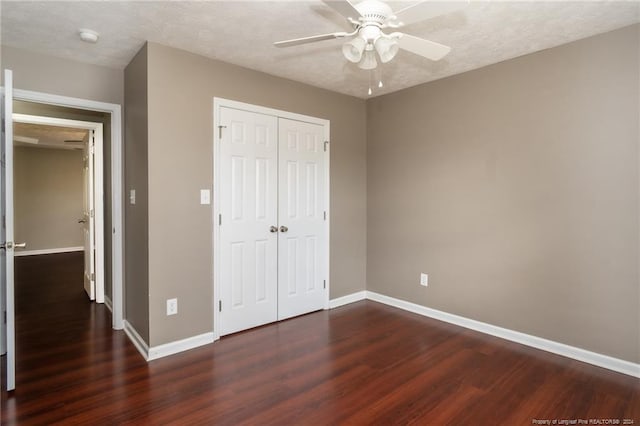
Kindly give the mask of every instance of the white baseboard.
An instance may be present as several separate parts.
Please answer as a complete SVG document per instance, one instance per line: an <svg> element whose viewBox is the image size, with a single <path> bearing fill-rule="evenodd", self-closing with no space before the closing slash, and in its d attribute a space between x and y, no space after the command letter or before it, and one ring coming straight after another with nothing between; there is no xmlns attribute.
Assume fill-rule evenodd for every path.
<svg viewBox="0 0 640 426"><path fill-rule="evenodd" d="M634 363L594 352L519 332L433 309L373 292L367 290L367 299L442 321L487 334L556 354L635 377L640 377L640 364Z"/></svg>
<svg viewBox="0 0 640 426"><path fill-rule="evenodd" d="M126 320L124 320L124 331L134 345L146 361L150 361L199 347L213 342L213 332L206 333L161 345L150 347L147 344L131 324Z"/></svg>
<svg viewBox="0 0 640 426"><path fill-rule="evenodd" d="M331 300L329 304L331 309L366 299L381 303L424 316L445 322L552 353L632 376L640 378L640 364L627 361L523 333L430 308L370 291L362 291ZM214 342L214 333L211 332L150 348L129 322L124 320L124 331L147 362L153 360L188 350ZM105 302L110 306L111 301L105 297Z"/></svg>
<svg viewBox="0 0 640 426"><path fill-rule="evenodd" d="M214 336L213 332L208 332L203 334L176 341L165 344L152 347L149 350L147 360L150 361L199 347L208 344L213 343L214 340Z"/></svg>
<svg viewBox="0 0 640 426"><path fill-rule="evenodd" d="M81 251L85 250L83 246L77 247L70 247L56 248L33 250L17 250L14 252L14 256L18 257L22 256L39 255L51 254L72 252Z"/></svg>
<svg viewBox="0 0 640 426"><path fill-rule="evenodd" d="M108 308L111 313L113 313L113 307L111 299L105 294L104 299L104 303L107 308Z"/></svg>
<svg viewBox="0 0 640 426"><path fill-rule="evenodd" d="M331 299L329 302L329 309L336 308L348 304L363 300L365 300L367 296L367 292L363 290L363 291L358 292L346 295L335 299Z"/></svg>
<svg viewBox="0 0 640 426"><path fill-rule="evenodd" d="M500 327L423 306L370 291L364 291L351 294L330 301L330 307L332 308L366 299L381 303L424 316L518 343L604 368L635 377L640 377L640 364L627 361L579 348L531 335Z"/></svg>
<svg viewBox="0 0 640 426"><path fill-rule="evenodd" d="M147 344L134 327L126 320L124 320L124 331L136 348L140 353L144 359L148 361L149 348Z"/></svg>

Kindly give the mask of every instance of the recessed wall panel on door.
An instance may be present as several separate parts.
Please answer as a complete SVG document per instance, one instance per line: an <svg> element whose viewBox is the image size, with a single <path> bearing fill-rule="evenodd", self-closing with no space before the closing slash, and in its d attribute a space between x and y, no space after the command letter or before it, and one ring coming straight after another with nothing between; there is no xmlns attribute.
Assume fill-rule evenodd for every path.
<svg viewBox="0 0 640 426"><path fill-rule="evenodd" d="M277 119L272 116L223 107L220 110L220 120L226 126L221 133L220 152L220 211L221 215L220 234L220 300L221 304L220 327L221 336L277 320L277 233L272 232L277 223Z"/></svg>

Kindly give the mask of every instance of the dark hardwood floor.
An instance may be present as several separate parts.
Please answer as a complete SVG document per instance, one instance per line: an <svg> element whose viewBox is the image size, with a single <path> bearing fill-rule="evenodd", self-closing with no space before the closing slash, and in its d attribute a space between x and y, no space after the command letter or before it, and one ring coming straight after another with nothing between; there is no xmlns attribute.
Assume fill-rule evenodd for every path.
<svg viewBox="0 0 640 426"><path fill-rule="evenodd" d="M104 306L89 303L82 289L82 257L80 253L17 258L16 264L17 288L17 388L13 393L2 392L2 424L183 424L326 425L330 424L531 425L536 420L631 420L640 425L640 380L367 301L274 324L224 338L217 343L166 358L146 363L121 331L110 330L110 314Z"/></svg>

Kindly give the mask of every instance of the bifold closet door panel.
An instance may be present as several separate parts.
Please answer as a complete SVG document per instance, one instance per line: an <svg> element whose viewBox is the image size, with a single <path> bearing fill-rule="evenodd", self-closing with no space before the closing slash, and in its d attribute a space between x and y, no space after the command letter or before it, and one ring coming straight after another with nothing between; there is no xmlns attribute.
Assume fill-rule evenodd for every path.
<svg viewBox="0 0 640 426"><path fill-rule="evenodd" d="M324 165L325 153L323 147L324 126L280 118L278 122L279 157L278 164L279 173L278 192L279 217L278 268L278 320L284 319L324 308L326 296L324 287L325 271L325 231L324 212L325 186Z"/></svg>
<svg viewBox="0 0 640 426"><path fill-rule="evenodd" d="M220 147L220 209L222 223L220 227L220 255L221 335L227 334L276 321L278 317L277 293L278 289L277 253L278 235L272 228L277 226L278 150L277 117L222 107L220 113L220 124L227 127L222 129Z"/></svg>

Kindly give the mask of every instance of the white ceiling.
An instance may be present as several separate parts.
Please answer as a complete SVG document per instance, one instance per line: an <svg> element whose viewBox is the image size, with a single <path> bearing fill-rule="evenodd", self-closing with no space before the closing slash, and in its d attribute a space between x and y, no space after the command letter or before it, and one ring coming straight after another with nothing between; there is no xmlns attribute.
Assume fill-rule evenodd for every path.
<svg viewBox="0 0 640 426"><path fill-rule="evenodd" d="M283 49L272 47L274 41L351 29L343 18L320 1L141 1L81 1L61 2L51 1L13 2L1 1L1 44L114 68L124 68L146 40L186 50L209 57L342 93L366 98L370 75L345 60L341 52L341 40L333 40ZM451 46L453 51L441 61L435 63L402 50L394 60L382 68L383 88L374 92L375 96L481 67L639 22L640 2L582 1L491 2L471 0L471 4L461 11L405 27L402 31ZM77 35L78 28L89 28L101 33L100 41L94 45L81 42ZM395 10L414 2L391 2Z"/></svg>

